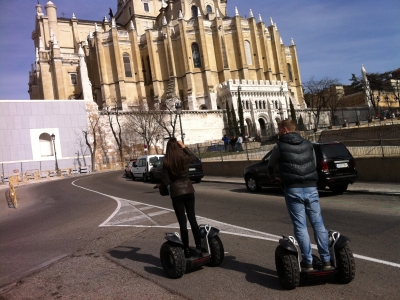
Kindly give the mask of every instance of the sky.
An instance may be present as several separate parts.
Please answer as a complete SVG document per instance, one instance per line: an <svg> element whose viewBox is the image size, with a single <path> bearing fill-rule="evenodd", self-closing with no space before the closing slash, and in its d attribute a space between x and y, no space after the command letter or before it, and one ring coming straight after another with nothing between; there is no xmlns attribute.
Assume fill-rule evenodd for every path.
<svg viewBox="0 0 400 300"><path fill-rule="evenodd" d="M385 72L400 68L400 0L287 0L283 1L259 0L228 0L228 15L232 17L237 6L240 15L249 17L249 8L258 21L258 13L264 22L269 26L271 17L276 24L285 45L290 45L290 39L293 38L297 49L302 81L308 81L313 75L316 80L326 77L337 79L343 84L348 84L352 74L360 75L362 63L368 72ZM29 72L32 64L35 60L35 50L30 34L34 31L37 0L0 0L0 100L29 100L28 88ZM109 8L116 12L117 0L52 0L57 7L58 17L70 18L74 12L78 19L101 21L104 16L108 16ZM44 9L47 0L38 0Z"/></svg>

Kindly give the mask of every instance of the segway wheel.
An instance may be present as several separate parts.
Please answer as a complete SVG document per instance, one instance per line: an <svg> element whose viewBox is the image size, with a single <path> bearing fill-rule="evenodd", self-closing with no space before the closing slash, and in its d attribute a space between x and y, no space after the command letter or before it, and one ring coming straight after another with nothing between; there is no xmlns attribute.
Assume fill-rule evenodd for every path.
<svg viewBox="0 0 400 300"><path fill-rule="evenodd" d="M209 238L209 243L211 254L210 263L209 261L209 266L213 267L218 266L221 264L224 258L224 248L221 240L217 235L210 239Z"/></svg>
<svg viewBox="0 0 400 300"><path fill-rule="evenodd" d="M277 246L275 253L275 263L278 276L280 283L284 288L289 290L294 289L299 285L300 279L300 272L296 253L291 252L280 246Z"/></svg>
<svg viewBox="0 0 400 300"><path fill-rule="evenodd" d="M172 279L176 279L181 277L185 274L186 268L186 262L184 254L183 248L173 243L169 242L165 242L162 246L160 250L160 256L161 262L163 269L167 276Z"/></svg>
<svg viewBox="0 0 400 300"><path fill-rule="evenodd" d="M341 283L345 284L349 283L354 279L355 275L355 261L352 253L349 247L347 246L336 252L337 266L338 271L336 275L336 279Z"/></svg>

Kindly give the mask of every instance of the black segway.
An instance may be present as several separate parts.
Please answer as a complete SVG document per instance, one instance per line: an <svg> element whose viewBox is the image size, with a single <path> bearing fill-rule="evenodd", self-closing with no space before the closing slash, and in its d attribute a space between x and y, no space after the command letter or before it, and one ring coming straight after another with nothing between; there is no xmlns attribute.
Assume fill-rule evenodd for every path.
<svg viewBox="0 0 400 300"><path fill-rule="evenodd" d="M224 250L222 242L218 235L219 230L209 225L200 225L199 227L202 244L202 249L201 254L196 248L190 247L190 251L191 257L185 259L183 244L178 233L166 233L165 239L168 241L162 244L160 251L160 257L162 266L168 278L176 279L182 277L185 273L187 271L201 266L208 265L212 267L219 266L222 262L224 258Z"/></svg>
<svg viewBox="0 0 400 300"><path fill-rule="evenodd" d="M331 259L331 267L325 269L321 260L317 256L313 255L313 269L308 271L303 271L300 266L301 254L297 242L293 236L284 236L279 241L279 245L276 249L275 254L275 260L276 268L281 285L286 289L295 289L299 284L301 279L308 281L318 281L322 280L327 281L334 278L340 282L346 284L351 282L355 276L355 261L352 253L348 245L350 240L336 231L329 231L329 248Z"/></svg>

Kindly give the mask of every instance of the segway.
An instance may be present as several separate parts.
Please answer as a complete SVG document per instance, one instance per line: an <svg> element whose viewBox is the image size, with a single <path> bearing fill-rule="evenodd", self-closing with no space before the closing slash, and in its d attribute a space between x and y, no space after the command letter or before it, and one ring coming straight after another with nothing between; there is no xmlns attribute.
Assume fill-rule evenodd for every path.
<svg viewBox="0 0 400 300"><path fill-rule="evenodd" d="M293 236L284 236L279 241L279 245L276 249L275 254L275 262L276 268L281 285L286 289L295 289L299 284L301 278L305 281L327 281L333 279L345 284L349 283L355 278L355 261L352 253L348 245L350 240L336 231L329 231L329 249L331 260L331 267L327 268L317 256L313 255L313 269L305 271L300 267L301 255L297 242Z"/></svg>
<svg viewBox="0 0 400 300"><path fill-rule="evenodd" d="M222 242L218 235L219 230L209 225L200 225L199 228L202 245L201 253L196 248L190 247L190 257L185 259L184 250L184 246L178 233L166 233L165 239L168 241L162 244L160 251L160 258L163 269L168 278L175 279L182 277L186 271L191 270L206 265L213 267L218 266L221 264L224 258L224 250Z"/></svg>

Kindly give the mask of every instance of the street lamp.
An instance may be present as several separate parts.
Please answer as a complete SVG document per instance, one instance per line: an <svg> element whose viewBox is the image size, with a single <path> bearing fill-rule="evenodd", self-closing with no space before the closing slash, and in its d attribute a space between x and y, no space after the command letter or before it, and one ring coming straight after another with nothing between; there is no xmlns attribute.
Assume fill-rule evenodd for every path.
<svg viewBox="0 0 400 300"><path fill-rule="evenodd" d="M55 169L57 173L58 174L59 174L59 170L57 158L56 152L55 141L55 135L54 132L51 136L51 141L52 139L53 144L55 159Z"/></svg>
<svg viewBox="0 0 400 300"><path fill-rule="evenodd" d="M185 134L183 133L182 126L181 118L182 108L180 102L176 102L175 105L176 113L179 117L180 126L181 136L182 143L184 144L184 140Z"/></svg>

